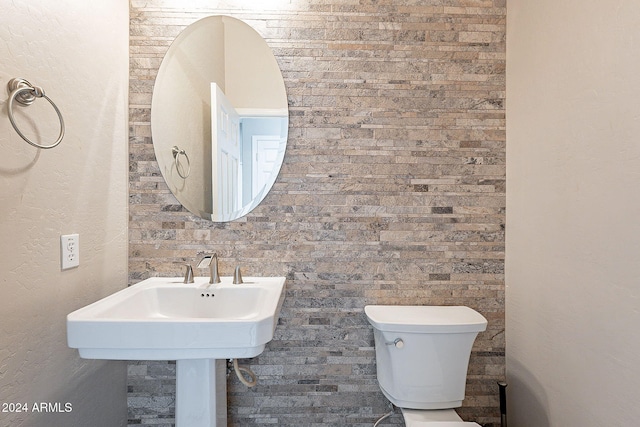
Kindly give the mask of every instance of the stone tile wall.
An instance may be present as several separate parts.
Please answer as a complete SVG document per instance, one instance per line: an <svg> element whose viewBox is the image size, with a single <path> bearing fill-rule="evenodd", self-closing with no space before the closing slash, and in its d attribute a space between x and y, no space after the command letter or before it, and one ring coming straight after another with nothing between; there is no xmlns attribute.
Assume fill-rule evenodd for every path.
<svg viewBox="0 0 640 427"><path fill-rule="evenodd" d="M131 0L130 173L130 282L152 276L175 276L182 272L177 262L198 260L200 255L214 251L219 254L222 273L230 274L237 263L246 275L286 275L288 290L275 338L261 356L248 362L260 378L257 388L248 389L229 376L229 413L231 426L370 426L388 407L377 385L372 331L363 314L365 304L421 304L468 305L482 312L490 320L488 330L478 336L471 359L465 403L459 414L484 425L499 425L496 381L504 376L505 67L505 0L290 0L249 7L250 2L155 0ZM290 106L289 144L279 179L263 203L245 218L225 224L208 223L183 210L165 186L155 161L149 123L152 87L162 56L175 36L187 25L210 14L228 14L252 24L272 48L283 72ZM130 425L173 426L174 363L143 362L130 364L129 391ZM401 417L393 416L388 424L402 425Z"/></svg>

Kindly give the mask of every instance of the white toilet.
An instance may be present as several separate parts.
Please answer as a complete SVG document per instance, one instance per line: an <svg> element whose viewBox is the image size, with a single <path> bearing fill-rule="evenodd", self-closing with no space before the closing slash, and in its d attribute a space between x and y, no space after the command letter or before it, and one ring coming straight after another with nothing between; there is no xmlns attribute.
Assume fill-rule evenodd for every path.
<svg viewBox="0 0 640 427"><path fill-rule="evenodd" d="M400 306L370 305L365 307L365 313L374 330L378 381L383 394L396 406L401 408L406 427L463 427L480 426L473 422L463 422L453 408L460 407L464 398L468 364L473 344L478 333L486 329L487 321L481 314L468 307L458 306Z"/></svg>

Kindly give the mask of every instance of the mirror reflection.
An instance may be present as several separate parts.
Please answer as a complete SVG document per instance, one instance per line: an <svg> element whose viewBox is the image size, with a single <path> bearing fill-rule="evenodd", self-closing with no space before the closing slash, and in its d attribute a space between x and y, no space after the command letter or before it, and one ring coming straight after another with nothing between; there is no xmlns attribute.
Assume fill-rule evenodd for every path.
<svg viewBox="0 0 640 427"><path fill-rule="evenodd" d="M288 130L288 112L286 92L281 72L270 48L258 33L245 23L234 18L222 16L212 16L196 22L185 29L172 44L164 57L156 78L152 99L151 124L154 149L162 174L170 189L183 206L193 213L216 222L229 221L247 214L262 201L277 178L285 153Z"/></svg>

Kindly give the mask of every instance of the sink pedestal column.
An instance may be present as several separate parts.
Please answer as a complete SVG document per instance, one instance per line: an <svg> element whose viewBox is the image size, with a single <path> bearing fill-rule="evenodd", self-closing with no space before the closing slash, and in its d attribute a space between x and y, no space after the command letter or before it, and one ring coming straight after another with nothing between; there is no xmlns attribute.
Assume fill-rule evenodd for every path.
<svg viewBox="0 0 640 427"><path fill-rule="evenodd" d="M176 427L227 427L226 360L202 359L176 360Z"/></svg>

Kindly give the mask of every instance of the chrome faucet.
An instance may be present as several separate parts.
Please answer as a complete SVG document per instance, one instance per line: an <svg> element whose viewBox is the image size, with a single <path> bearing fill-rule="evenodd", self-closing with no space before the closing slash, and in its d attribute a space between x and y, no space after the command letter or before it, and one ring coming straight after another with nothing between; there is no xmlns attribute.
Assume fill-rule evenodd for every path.
<svg viewBox="0 0 640 427"><path fill-rule="evenodd" d="M212 255L208 255L202 258L198 265L198 268L202 268L209 267L210 277L209 284L220 283L221 281L218 270L218 257L216 253Z"/></svg>

